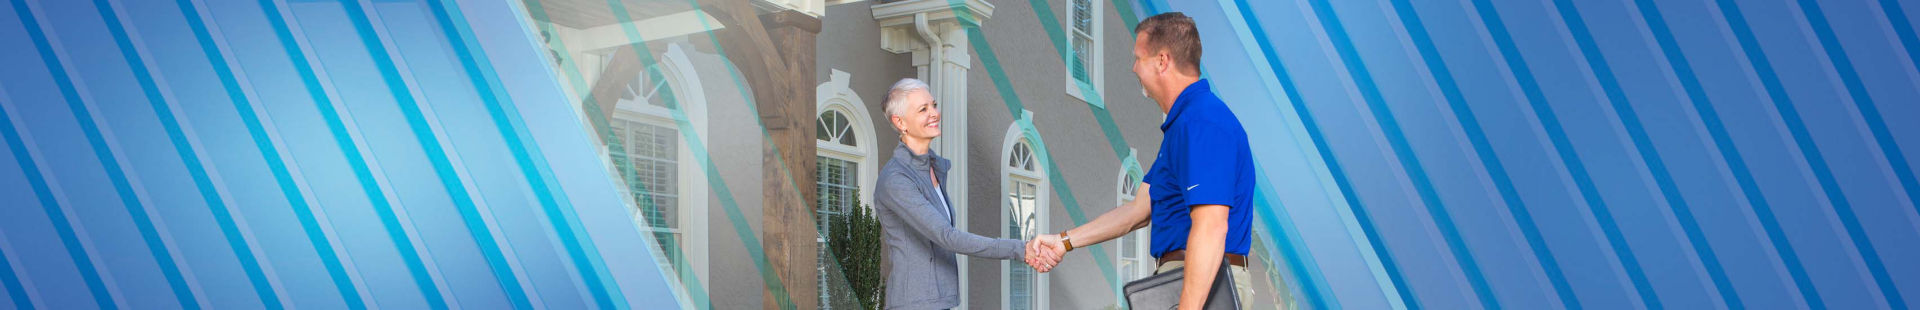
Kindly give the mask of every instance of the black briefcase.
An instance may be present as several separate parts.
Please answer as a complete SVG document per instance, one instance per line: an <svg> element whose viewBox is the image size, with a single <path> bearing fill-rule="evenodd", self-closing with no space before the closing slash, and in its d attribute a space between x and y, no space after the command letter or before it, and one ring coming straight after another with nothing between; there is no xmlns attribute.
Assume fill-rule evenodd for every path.
<svg viewBox="0 0 1920 310"><path fill-rule="evenodd" d="M1175 309L1178 304L1183 286L1184 268L1179 268L1127 283L1123 289L1128 307L1137 310L1152 310ZM1233 310L1239 309L1239 298L1248 298L1237 295L1229 263L1222 261L1203 309L1216 310L1222 309Z"/></svg>

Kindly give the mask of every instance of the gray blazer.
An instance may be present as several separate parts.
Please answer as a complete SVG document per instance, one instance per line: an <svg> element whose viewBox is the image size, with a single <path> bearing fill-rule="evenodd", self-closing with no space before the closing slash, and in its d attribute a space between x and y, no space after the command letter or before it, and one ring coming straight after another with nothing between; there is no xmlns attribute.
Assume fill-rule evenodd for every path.
<svg viewBox="0 0 1920 310"><path fill-rule="evenodd" d="M944 210L928 169L945 184L949 161L931 152L915 156L905 145L896 148L892 157L880 170L874 196L878 217L881 222L891 266L888 274L886 290L886 309L943 309L957 307L959 303L958 272L955 254L1002 260L1024 259L1024 241L983 237L955 227L950 216L952 210Z"/></svg>

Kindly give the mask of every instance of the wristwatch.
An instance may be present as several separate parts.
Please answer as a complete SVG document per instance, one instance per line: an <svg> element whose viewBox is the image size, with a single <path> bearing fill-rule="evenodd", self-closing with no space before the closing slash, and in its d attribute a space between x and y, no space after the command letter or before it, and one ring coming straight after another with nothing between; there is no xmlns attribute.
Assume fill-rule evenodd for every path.
<svg viewBox="0 0 1920 310"><path fill-rule="evenodd" d="M1069 252L1075 248L1072 243L1070 237L1065 230L1060 233L1061 238L1061 242L1064 244L1065 250Z"/></svg>

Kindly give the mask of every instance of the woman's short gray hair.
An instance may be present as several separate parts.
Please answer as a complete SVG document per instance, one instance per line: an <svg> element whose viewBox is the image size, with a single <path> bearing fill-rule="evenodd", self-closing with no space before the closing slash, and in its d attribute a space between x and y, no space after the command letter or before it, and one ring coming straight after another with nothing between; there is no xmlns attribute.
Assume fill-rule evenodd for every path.
<svg viewBox="0 0 1920 310"><path fill-rule="evenodd" d="M904 78L893 84L887 94L884 103L884 109L885 115L889 117L898 115L906 108L908 95L915 91L929 91L929 85L922 81L914 78Z"/></svg>

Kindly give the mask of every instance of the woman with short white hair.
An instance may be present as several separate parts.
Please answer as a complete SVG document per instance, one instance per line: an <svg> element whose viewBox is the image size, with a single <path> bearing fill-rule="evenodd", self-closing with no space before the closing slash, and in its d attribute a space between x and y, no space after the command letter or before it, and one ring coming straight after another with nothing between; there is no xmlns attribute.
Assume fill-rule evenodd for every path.
<svg viewBox="0 0 1920 310"><path fill-rule="evenodd" d="M1041 255L1057 261L1057 253L1027 253L1022 240L989 238L970 233L954 226L954 213L941 186L950 167L950 162L931 151L930 142L941 134L940 121L941 114L925 83L908 77L895 83L886 95L885 112L888 120L899 133L900 142L889 162L880 169L874 198L892 265L887 280L886 309L944 309L959 306L958 269L954 254L1002 260L1019 260L1031 255Z"/></svg>

